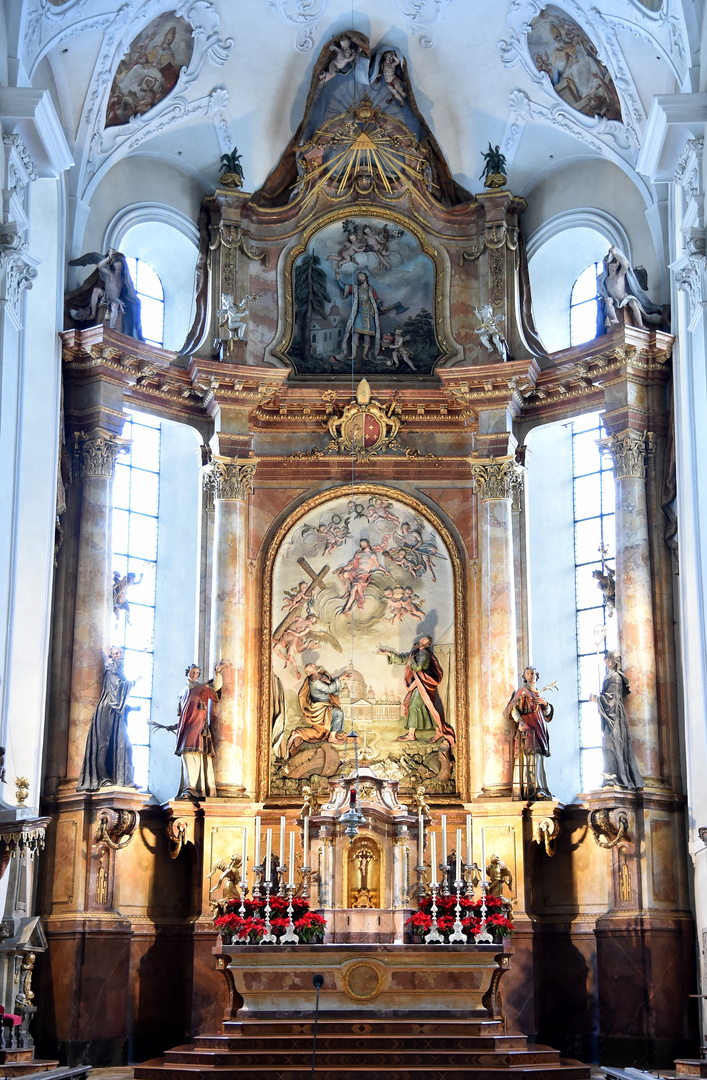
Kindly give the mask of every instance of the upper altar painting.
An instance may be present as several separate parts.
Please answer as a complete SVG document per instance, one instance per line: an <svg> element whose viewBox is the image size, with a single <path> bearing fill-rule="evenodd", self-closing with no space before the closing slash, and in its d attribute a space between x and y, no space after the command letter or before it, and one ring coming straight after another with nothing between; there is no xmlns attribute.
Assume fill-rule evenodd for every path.
<svg viewBox="0 0 707 1080"><path fill-rule="evenodd" d="M547 74L556 93L569 105L589 117L599 116L608 120L622 121L621 109L617 91L609 71L599 58L596 47L582 27L559 8L549 4L532 20L528 37L528 47L534 63L538 70Z"/></svg>
<svg viewBox="0 0 707 1080"><path fill-rule="evenodd" d="M286 355L298 372L309 374L324 372L340 374L354 369L355 373L406 373L429 374L441 354L437 343L432 312L434 308L434 264L411 233L390 220L354 215L327 225L313 236L307 248L297 259L294 266L294 332Z"/></svg>
<svg viewBox="0 0 707 1080"><path fill-rule="evenodd" d="M105 128L126 124L134 116L144 115L162 100L176 85L181 69L188 66L194 49L193 27L183 18L172 11L161 15L150 23L132 42L116 71L111 88L106 113Z"/></svg>

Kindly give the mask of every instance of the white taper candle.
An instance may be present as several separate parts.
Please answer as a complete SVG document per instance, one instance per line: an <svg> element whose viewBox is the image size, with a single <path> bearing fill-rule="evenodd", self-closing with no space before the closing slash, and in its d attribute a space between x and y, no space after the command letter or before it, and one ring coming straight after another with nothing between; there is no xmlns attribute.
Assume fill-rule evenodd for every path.
<svg viewBox="0 0 707 1080"><path fill-rule="evenodd" d="M279 852L278 856L280 865L284 863L285 857L285 834L286 820L285 816L281 816L280 821L280 837Z"/></svg>
<svg viewBox="0 0 707 1080"><path fill-rule="evenodd" d="M254 854L254 867L259 867L260 863L260 832L261 820L259 816L255 816Z"/></svg>
<svg viewBox="0 0 707 1080"><path fill-rule="evenodd" d="M418 820L418 830L419 834L418 839L418 864L423 866L424 842L424 819L422 810L420 810Z"/></svg>
<svg viewBox="0 0 707 1080"><path fill-rule="evenodd" d="M436 834L433 832L430 833L430 848L431 870L431 884L436 886L438 882L437 877L436 852Z"/></svg>
<svg viewBox="0 0 707 1080"><path fill-rule="evenodd" d="M266 834L266 853L265 866L264 881L271 879L271 864L272 842L272 829L267 829Z"/></svg>
<svg viewBox="0 0 707 1080"><path fill-rule="evenodd" d="M243 826L243 843L242 856L241 879L242 881L247 882L248 843L248 830L247 826Z"/></svg>
<svg viewBox="0 0 707 1080"><path fill-rule="evenodd" d="M466 859L467 866L470 866L472 862L472 819L471 815L466 815L466 846L467 850Z"/></svg>
<svg viewBox="0 0 707 1080"><path fill-rule="evenodd" d="M441 821L442 837L442 863L446 865L448 856L447 841L447 820L446 815L442 815Z"/></svg>
<svg viewBox="0 0 707 1080"><path fill-rule="evenodd" d="M461 828L457 828L456 855L456 881L462 881L461 870L461 863L462 861L461 856L462 834Z"/></svg>
<svg viewBox="0 0 707 1080"><path fill-rule="evenodd" d="M309 866L309 816L304 817L303 836L303 866Z"/></svg>
<svg viewBox="0 0 707 1080"><path fill-rule="evenodd" d="M482 887L486 881L486 867L485 844L485 837L484 830L482 827L481 834L481 877Z"/></svg>
<svg viewBox="0 0 707 1080"><path fill-rule="evenodd" d="M295 834L294 830L290 832L289 858L288 881L288 887L294 887L295 854Z"/></svg>

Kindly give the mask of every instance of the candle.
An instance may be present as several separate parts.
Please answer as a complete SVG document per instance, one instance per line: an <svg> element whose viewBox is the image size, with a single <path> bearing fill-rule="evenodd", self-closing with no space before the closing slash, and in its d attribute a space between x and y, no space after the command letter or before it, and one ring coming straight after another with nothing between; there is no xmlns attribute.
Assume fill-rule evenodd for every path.
<svg viewBox="0 0 707 1080"><path fill-rule="evenodd" d="M430 847L431 869L431 885L437 885L436 845L436 834L432 831L430 834Z"/></svg>
<svg viewBox="0 0 707 1080"><path fill-rule="evenodd" d="M282 865L285 860L285 832L286 820L285 816L281 816L280 821L280 833L279 856L279 861L278 865Z"/></svg>
<svg viewBox="0 0 707 1080"><path fill-rule="evenodd" d="M481 834L481 878L482 888L486 882L486 868L485 845L485 839L484 830L482 827Z"/></svg>
<svg viewBox="0 0 707 1080"><path fill-rule="evenodd" d="M288 887L294 888L295 853L295 833L293 829L290 833L289 860L289 864Z"/></svg>
<svg viewBox="0 0 707 1080"><path fill-rule="evenodd" d="M263 881L271 880L271 862L272 840L272 829L267 829L266 834L266 848L265 871Z"/></svg>
<svg viewBox="0 0 707 1080"><path fill-rule="evenodd" d="M447 845L447 820L446 815L442 815L441 821L442 833L442 863L446 865L448 856Z"/></svg>
<svg viewBox="0 0 707 1080"><path fill-rule="evenodd" d="M307 815L304 819L303 851L303 866L309 866L309 816Z"/></svg>
<svg viewBox="0 0 707 1080"><path fill-rule="evenodd" d="M256 815L255 820L254 853L254 867L260 867L260 817Z"/></svg>
<svg viewBox="0 0 707 1080"><path fill-rule="evenodd" d="M424 845L424 819L422 809L419 813L418 825L419 829L418 848L418 861L419 865L423 865Z"/></svg>
<svg viewBox="0 0 707 1080"><path fill-rule="evenodd" d="M248 830L247 826L243 826L243 851L242 858L241 879L243 882L247 882L247 872L248 850Z"/></svg>
<svg viewBox="0 0 707 1080"><path fill-rule="evenodd" d="M456 856L456 881L462 881L461 870L461 856L462 834L461 828L457 828Z"/></svg>

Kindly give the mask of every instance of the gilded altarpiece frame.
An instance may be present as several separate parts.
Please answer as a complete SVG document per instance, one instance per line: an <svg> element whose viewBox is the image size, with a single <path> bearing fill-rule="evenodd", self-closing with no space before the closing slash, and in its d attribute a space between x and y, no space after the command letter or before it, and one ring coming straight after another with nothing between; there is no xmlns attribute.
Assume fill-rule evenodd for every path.
<svg viewBox="0 0 707 1080"><path fill-rule="evenodd" d="M429 240L430 227L428 222L419 224L392 206L366 202L352 204L348 199L345 207L320 214L302 231L301 238L286 254L283 273L284 325L270 354L293 368L297 374L322 374L325 370L299 371L291 355L296 333L295 275L298 258L307 254L318 236L334 224L349 221L362 232L367 219L381 223L378 233L388 225L409 234L419 246L419 256L430 260L433 277L431 284L432 320L437 353L433 361L424 365L424 370L414 372L404 361L393 359L394 342L384 342L386 326L380 330L381 350L378 362L364 365L360 356L354 364L354 374L394 376L431 377L435 369L459 358L459 349L453 339L448 308L448 282L449 276L447 258ZM349 334L349 357L326 370L333 375L351 376L350 338ZM341 329L345 329L351 298L343 298L337 294L330 299L345 311ZM375 282L371 276L371 284L377 287L384 278L384 271L379 271ZM408 338L402 311L396 321ZM415 362L413 343L406 342L412 357L413 369ZM342 344L334 338L324 344L335 346ZM379 258L369 246L369 258ZM387 317L397 313L391 304L391 312ZM391 202L400 198L391 194ZM341 239L345 243L345 234L342 230ZM394 327L388 326L390 337Z"/></svg>
<svg viewBox="0 0 707 1080"><path fill-rule="evenodd" d="M384 522L391 535L377 554L380 561L396 568L396 560L405 558L400 540L405 520L412 526L405 536L413 545L410 562L427 557L427 568L418 576L405 567L405 575L396 574L388 580L376 570L378 594L389 588L387 620L394 617L399 605L413 605L423 614L424 585L416 588L415 581L431 580L429 564L448 579L448 624L453 630L453 641L440 645L448 692L445 699L453 701L452 738L436 740L444 757L448 742L454 767L449 782L437 784L428 760L436 731L419 732L419 741L401 742L396 733L409 733L402 707L405 694L403 664L391 664L388 685L396 690L390 707L397 710L395 741L406 757L399 777L401 793L410 793L419 782L444 799L468 796L468 725L466 633L465 605L466 585L462 559L456 542L446 525L430 507L405 491L374 483L357 483L324 490L290 510L271 536L262 562L262 600L261 672L258 765L258 798L274 805L289 805L300 800L302 785L311 782L308 776L293 777L288 785L272 781L283 773L275 758L281 763L294 729L303 726L301 712L281 726L279 751L275 752L273 736L278 722L278 701L282 701L282 679L279 689L275 677L287 672L290 704L305 681L304 663L315 660L316 647L326 642L330 628L320 619L313 620L309 629L293 620L307 618L307 601L297 605L296 582L289 591L296 606L287 610L288 597L276 583L276 564L283 545L307 525L312 514L328 528L332 514L327 509L328 503L336 510L340 502L351 503L351 519L347 527L342 520L333 525L350 530L345 544L306 564L298 574L306 588L319 589L313 579L328 563L330 581L336 568L347 565L361 549L360 534L369 535L374 547L381 548L383 533L380 528L374 533L366 513L386 510L402 520ZM365 713L371 698L356 693L359 678L342 682L340 696L346 732L351 729L351 714L356 709L359 744L363 748L365 723L360 723L361 707ZM398 620L399 633L395 624L387 623L392 648L406 654L415 640L429 632L424 619L408 616ZM341 640L336 672L346 668L352 656L350 641ZM341 608L346 607L349 583L345 575L340 575L335 586ZM353 651L355 673L365 666L366 655ZM416 556L417 539L409 534L420 530L425 551ZM316 643L313 650L299 650L311 634ZM346 771L353 767L353 752L348 748ZM436 534L441 551L429 553ZM332 757L329 748L342 749L327 741L327 757ZM341 775L340 766L330 772L331 777ZM358 610L356 595L351 595L352 606ZM324 791L325 777L316 780ZM299 678L291 671L295 663ZM371 640L366 647L372 655Z"/></svg>

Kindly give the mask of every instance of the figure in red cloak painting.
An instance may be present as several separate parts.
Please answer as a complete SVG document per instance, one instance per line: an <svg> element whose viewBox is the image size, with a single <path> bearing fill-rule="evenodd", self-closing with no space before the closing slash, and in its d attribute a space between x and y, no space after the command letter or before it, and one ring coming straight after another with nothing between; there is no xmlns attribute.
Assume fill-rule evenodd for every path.
<svg viewBox="0 0 707 1080"><path fill-rule="evenodd" d="M455 742L454 730L445 720L443 707L438 688L444 676L443 670L433 651L432 639L425 635L415 642L409 654L400 654L385 646L378 646L378 652L386 655L390 664L406 664L404 680L407 691L403 704L403 714L406 719L407 734L399 737L399 741L415 741L417 731L435 731L429 743L445 738L453 749Z"/></svg>
<svg viewBox="0 0 707 1080"><path fill-rule="evenodd" d="M544 759L550 756L549 734L547 725L552 720L554 709L536 689L538 671L530 665L523 672L523 685L512 695L504 713L506 719L516 721L515 758L519 778L514 783L514 791L523 799L535 799L552 798L545 774Z"/></svg>

